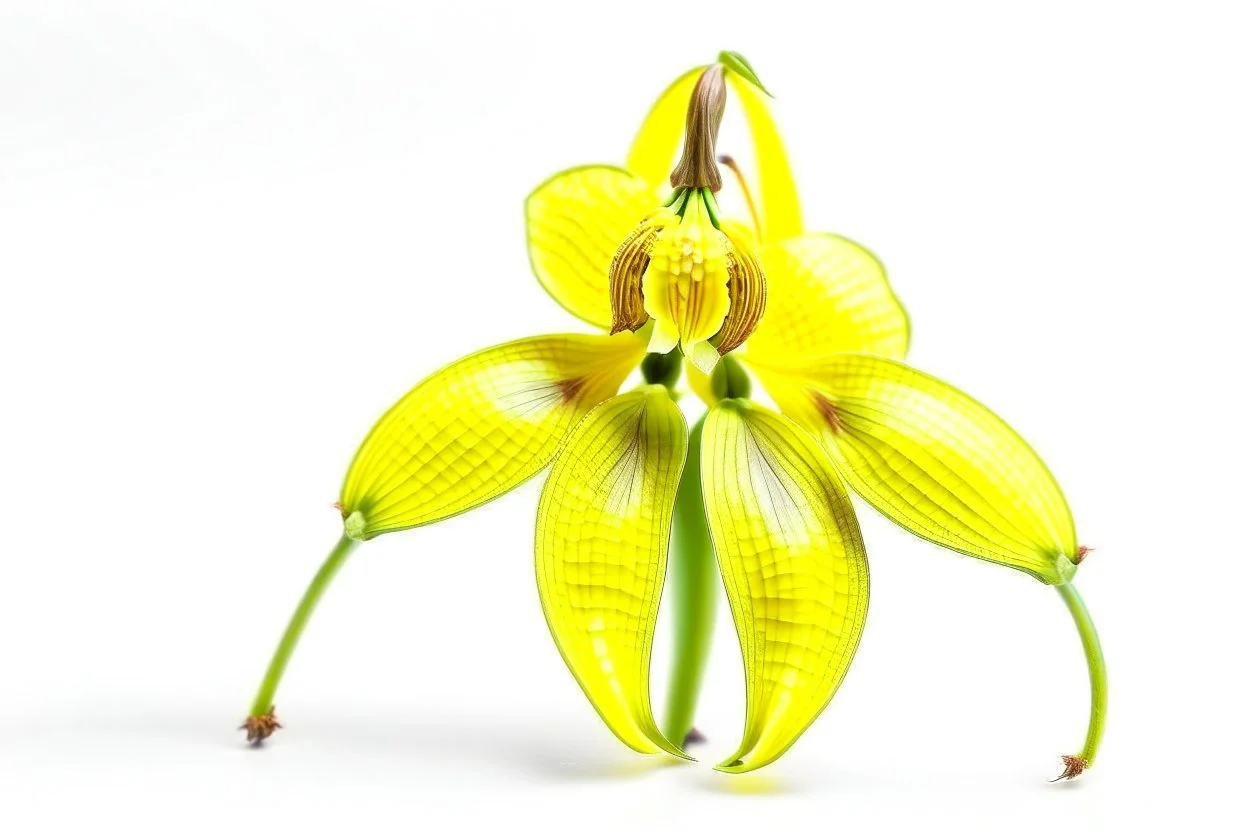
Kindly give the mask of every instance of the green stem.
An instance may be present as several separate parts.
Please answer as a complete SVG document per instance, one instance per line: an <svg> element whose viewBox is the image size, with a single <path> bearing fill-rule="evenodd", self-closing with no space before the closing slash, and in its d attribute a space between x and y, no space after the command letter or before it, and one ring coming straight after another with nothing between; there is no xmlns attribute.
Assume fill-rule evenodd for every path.
<svg viewBox="0 0 1248 832"><path fill-rule="evenodd" d="M1099 639L1088 611L1079 593L1071 583L1065 583L1056 587L1071 613L1079 633L1087 661L1091 686L1091 711L1087 735L1083 749L1079 755L1088 767L1093 764L1103 735L1108 693L1106 667Z"/></svg>
<svg viewBox="0 0 1248 832"><path fill-rule="evenodd" d="M682 746L693 724L698 696L704 676L712 640L719 585L718 571L706 519L700 476L700 445L704 416L694 426L690 433L688 454L678 489L674 513L668 592L673 606L676 628L672 670L669 686L664 733L673 743Z"/></svg>
<svg viewBox="0 0 1248 832"><path fill-rule="evenodd" d="M264 678L253 702L250 712L251 716L262 716L267 713L273 704L274 695L291 656L305 627L322 595L351 552L357 546L358 541L344 535L331 552L314 577L294 613L271 660Z"/></svg>

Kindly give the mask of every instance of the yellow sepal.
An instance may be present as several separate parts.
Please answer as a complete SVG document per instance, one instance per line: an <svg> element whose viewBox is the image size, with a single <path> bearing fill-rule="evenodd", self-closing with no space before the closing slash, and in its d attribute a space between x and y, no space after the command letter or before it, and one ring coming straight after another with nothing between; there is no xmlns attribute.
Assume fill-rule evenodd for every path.
<svg viewBox="0 0 1248 832"><path fill-rule="evenodd" d="M744 737L738 751L717 768L734 773L755 770L779 758L827 706L853 659L865 621L869 586L865 548L847 492L829 459L807 433L786 418L741 399L729 399L712 408L705 423L702 446L702 477L708 522L743 653L747 690L747 711Z"/></svg>
<svg viewBox="0 0 1248 832"><path fill-rule="evenodd" d="M525 205L529 256L535 274L542 285L556 301L574 315L604 330L611 328L612 312L608 276L612 260L621 244L641 221L657 207L654 189L647 181L620 168L607 166L585 166L564 171L550 178L530 194Z"/></svg>
<svg viewBox="0 0 1248 832"><path fill-rule="evenodd" d="M644 343L629 332L617 336L555 335L513 341L461 359L436 372L409 392L377 422L359 449L347 473L340 499L344 518L352 518L351 535L365 539L384 533L431 523L472 508L506 492L547 466L572 425L592 408L615 392L644 355Z"/></svg>
<svg viewBox="0 0 1248 832"><path fill-rule="evenodd" d="M1058 484L1034 450L1001 419L977 401L949 385L898 362L874 356L845 354L782 370L751 365L783 412L815 433L852 487L877 509L907 530L956 551L1025 571L1046 583L1062 583L1069 579L1080 556L1072 516Z"/></svg>
<svg viewBox="0 0 1248 832"><path fill-rule="evenodd" d="M673 509L687 448L687 430L683 417L663 385L650 385L605 401L578 424L554 464L539 505L536 545L537 578L541 602L552 634L570 670L608 727L628 746L642 753L666 752L689 759L661 734L655 723L649 699L650 654L666 567Z"/></svg>

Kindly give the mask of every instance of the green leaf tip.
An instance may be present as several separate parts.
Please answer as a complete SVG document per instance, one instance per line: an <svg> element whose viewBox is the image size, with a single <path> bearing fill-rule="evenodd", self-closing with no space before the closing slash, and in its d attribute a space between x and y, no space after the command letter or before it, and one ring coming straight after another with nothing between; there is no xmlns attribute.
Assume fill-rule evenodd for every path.
<svg viewBox="0 0 1248 832"><path fill-rule="evenodd" d="M774 97L760 81L753 68L745 57L739 53L731 51L721 51L718 57L717 62L744 78L769 97Z"/></svg>

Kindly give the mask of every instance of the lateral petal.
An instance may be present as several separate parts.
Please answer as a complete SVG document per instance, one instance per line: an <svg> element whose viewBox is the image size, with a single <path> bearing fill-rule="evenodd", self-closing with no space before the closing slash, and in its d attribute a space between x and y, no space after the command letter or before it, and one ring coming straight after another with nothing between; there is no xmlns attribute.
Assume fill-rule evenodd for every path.
<svg viewBox="0 0 1248 832"><path fill-rule="evenodd" d="M1047 583L1064 583L1080 558L1072 515L1057 482L1034 450L1007 424L976 400L946 383L895 361L867 354L834 355L778 374L774 369L759 369L760 379L784 413L808 428L819 438L853 488L873 506L908 531L957 551L1024 571Z"/></svg>
<svg viewBox="0 0 1248 832"><path fill-rule="evenodd" d="M359 448L345 479L340 498L344 519L358 512L361 524L352 532L365 539L384 533L431 523L475 507L512 489L547 465L576 420L615 392L644 355L644 343L631 333L616 336L558 335L523 339L487 349L448 365L417 385L378 421Z"/></svg>
<svg viewBox="0 0 1248 832"><path fill-rule="evenodd" d="M906 354L909 338L909 319L889 284L883 265L868 250L844 238L826 233L812 233L765 246L760 255L768 289L766 314L748 340L747 359L786 363L841 352L868 352L901 359Z"/></svg>
<svg viewBox="0 0 1248 832"><path fill-rule="evenodd" d="M680 412L663 385L650 385L605 401L577 424L554 464L539 505L536 545L537 579L541 601L552 635L570 670L605 723L623 743L642 753L666 752L689 759L661 734L655 723L649 698L649 664L661 591L664 582L673 509L687 448L687 428Z"/></svg>
<svg viewBox="0 0 1248 832"><path fill-rule="evenodd" d="M828 704L850 666L865 622L869 583L865 549L847 491L826 455L804 431L784 417L741 399L728 399L711 409L705 424L702 448L702 473L708 521L742 649L747 683L747 711L744 737L737 752L716 768L729 772L745 772L765 766L783 754Z"/></svg>
<svg viewBox="0 0 1248 832"><path fill-rule="evenodd" d="M534 272L540 283L556 301L574 315L605 330L612 326L612 312L608 276L612 260L621 244L644 218L656 209L658 204L652 184L620 168L608 166L583 166L556 174L533 191L525 202L529 257Z"/></svg>

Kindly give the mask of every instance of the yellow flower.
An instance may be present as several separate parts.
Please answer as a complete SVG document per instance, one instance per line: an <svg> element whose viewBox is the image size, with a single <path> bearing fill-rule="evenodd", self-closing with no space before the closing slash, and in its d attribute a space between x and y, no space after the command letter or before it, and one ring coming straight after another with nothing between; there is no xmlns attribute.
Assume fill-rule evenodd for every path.
<svg viewBox="0 0 1248 832"><path fill-rule="evenodd" d="M1055 482L1030 448L990 412L953 388L897 362L906 352L909 325L877 259L863 248L835 235L804 232L788 161L756 78L739 56L725 55L720 66L686 73L660 98L640 131L625 167L591 166L567 170L539 186L526 201L529 256L539 281L568 311L610 334L541 336L496 346L455 362L421 382L377 422L349 467L340 498L345 533L294 614L244 725L257 742L278 727L271 705L278 682L315 603L354 546L378 535L435 522L486 503L551 465L539 504L535 547L539 594L552 635L571 672L608 727L633 750L685 757L683 727L658 729L649 698L650 656L677 503L696 506L696 525L709 536L730 603L746 670L747 714L742 744L719 768L739 773L768 765L792 745L829 702L849 668L865 622L869 584L865 549L844 481L901 525L951 548L1028 571L1046 582L1065 584L1078 557L1070 514ZM757 201L740 176L751 223L721 217L715 195L721 185L714 150L725 80L744 109L756 160ZM691 433L672 397L683 353L690 383L711 409ZM760 379L782 412L749 401L742 362ZM646 384L620 394L621 384L640 363ZM668 178L683 133L686 153Z"/></svg>

